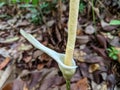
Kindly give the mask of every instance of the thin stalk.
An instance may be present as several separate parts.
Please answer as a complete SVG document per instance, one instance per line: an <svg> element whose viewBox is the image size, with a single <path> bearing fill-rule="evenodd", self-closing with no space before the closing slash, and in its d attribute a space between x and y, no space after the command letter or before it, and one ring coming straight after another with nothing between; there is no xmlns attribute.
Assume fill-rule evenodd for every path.
<svg viewBox="0 0 120 90"><path fill-rule="evenodd" d="M66 80L66 90L70 90L70 80Z"/></svg>
<svg viewBox="0 0 120 90"><path fill-rule="evenodd" d="M95 17L94 6L94 0L92 0L92 10L93 22L95 26L96 24Z"/></svg>
<svg viewBox="0 0 120 90"><path fill-rule="evenodd" d="M73 53L75 45L76 34L77 28L77 21L78 17L79 5L79 1L81 0L70 0L70 8L69 13L68 28L68 37L67 42L66 53L64 63L65 64L69 66L72 66Z"/></svg>

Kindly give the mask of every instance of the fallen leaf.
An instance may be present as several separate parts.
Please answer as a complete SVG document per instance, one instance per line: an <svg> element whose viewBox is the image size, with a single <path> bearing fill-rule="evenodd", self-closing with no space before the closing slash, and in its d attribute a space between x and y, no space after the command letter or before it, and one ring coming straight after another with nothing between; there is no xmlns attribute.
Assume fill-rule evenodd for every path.
<svg viewBox="0 0 120 90"><path fill-rule="evenodd" d="M44 53L40 50L37 50L33 52L33 58L35 59L42 55Z"/></svg>
<svg viewBox="0 0 120 90"><path fill-rule="evenodd" d="M32 60L32 56L25 56L23 59L25 62L26 63L30 62Z"/></svg>
<svg viewBox="0 0 120 90"><path fill-rule="evenodd" d="M101 20L101 25L104 31L108 31L109 32L116 29L118 26L113 26L108 24L110 23L107 23L103 20Z"/></svg>
<svg viewBox="0 0 120 90"><path fill-rule="evenodd" d="M9 65L5 70L0 78L0 90L1 90L2 87L10 75L12 71L12 65Z"/></svg>
<svg viewBox="0 0 120 90"><path fill-rule="evenodd" d="M3 47L4 48L0 48L0 55L4 57L10 57L9 53L7 49Z"/></svg>
<svg viewBox="0 0 120 90"><path fill-rule="evenodd" d="M1 89L4 90L12 90L13 84L12 82L8 83Z"/></svg>
<svg viewBox="0 0 120 90"><path fill-rule="evenodd" d="M100 69L100 65L98 64L91 64L89 67L89 72L91 73L95 71Z"/></svg>
<svg viewBox="0 0 120 90"><path fill-rule="evenodd" d="M2 23L0 23L0 30L5 30L8 26L8 24L4 22Z"/></svg>
<svg viewBox="0 0 120 90"><path fill-rule="evenodd" d="M0 43L12 43L18 40L20 38L18 36L14 36L16 37L8 38L5 40L0 40Z"/></svg>
<svg viewBox="0 0 120 90"><path fill-rule="evenodd" d="M22 51L26 51L32 49L33 48L32 45L25 44L21 44L18 48L18 50Z"/></svg>
<svg viewBox="0 0 120 90"><path fill-rule="evenodd" d="M38 70L41 70L44 66L44 64L38 64L37 67Z"/></svg>
<svg viewBox="0 0 120 90"><path fill-rule="evenodd" d="M29 25L30 23L29 22L25 20L26 21L21 21L17 22L16 27L24 27Z"/></svg>
<svg viewBox="0 0 120 90"><path fill-rule="evenodd" d="M83 36L77 36L76 39L79 44L85 44L89 42L90 40L89 36L85 35Z"/></svg>
<svg viewBox="0 0 120 90"><path fill-rule="evenodd" d="M85 29L85 33L87 34L91 34L95 33L95 29L92 25L88 25Z"/></svg>
<svg viewBox="0 0 120 90"><path fill-rule="evenodd" d="M107 83L103 83L100 89L101 90L108 90L107 87Z"/></svg>
<svg viewBox="0 0 120 90"><path fill-rule="evenodd" d="M107 44L106 39L104 36L97 34L99 35L96 35L98 41L101 46L105 49L107 48Z"/></svg>
<svg viewBox="0 0 120 90"><path fill-rule="evenodd" d="M103 79L101 71L95 71L94 73L93 71L93 76L94 78L93 79L95 83L99 84L103 82Z"/></svg>
<svg viewBox="0 0 120 90"><path fill-rule="evenodd" d="M4 59L2 63L0 63L0 70L1 70L9 63L10 59L8 56L5 60Z"/></svg>
<svg viewBox="0 0 120 90"><path fill-rule="evenodd" d="M89 85L88 84L87 78L82 78L84 79L80 79L76 84L76 86L74 90L88 90Z"/></svg>
<svg viewBox="0 0 120 90"><path fill-rule="evenodd" d="M108 58L107 53L106 55L105 49L96 47L97 46L92 45L91 46L96 53L98 53L98 55L102 56L104 58Z"/></svg>
<svg viewBox="0 0 120 90"><path fill-rule="evenodd" d="M85 62L84 58L83 57L84 55L85 57L86 53L82 51L78 50L80 49L75 49L73 54L74 58L75 59L81 62Z"/></svg>
<svg viewBox="0 0 120 90"><path fill-rule="evenodd" d="M49 27L51 27L55 22L55 20L51 20L49 21L45 24Z"/></svg>
<svg viewBox="0 0 120 90"><path fill-rule="evenodd" d="M120 39L118 36L114 36L113 39L109 40L110 45L117 47L119 47L120 45L120 41L119 43Z"/></svg>
<svg viewBox="0 0 120 90"><path fill-rule="evenodd" d="M23 89L24 90L29 90L26 84L24 84Z"/></svg>
<svg viewBox="0 0 120 90"><path fill-rule="evenodd" d="M23 90L24 85L24 81L23 81L20 79L16 79L13 81L13 85L12 90Z"/></svg>

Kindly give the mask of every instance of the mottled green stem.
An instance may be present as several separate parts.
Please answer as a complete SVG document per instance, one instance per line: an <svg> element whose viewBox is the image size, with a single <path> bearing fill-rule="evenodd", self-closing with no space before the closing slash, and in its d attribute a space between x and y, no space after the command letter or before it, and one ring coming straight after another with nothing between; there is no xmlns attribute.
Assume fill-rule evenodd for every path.
<svg viewBox="0 0 120 90"><path fill-rule="evenodd" d="M70 80L66 80L66 90L70 90Z"/></svg>

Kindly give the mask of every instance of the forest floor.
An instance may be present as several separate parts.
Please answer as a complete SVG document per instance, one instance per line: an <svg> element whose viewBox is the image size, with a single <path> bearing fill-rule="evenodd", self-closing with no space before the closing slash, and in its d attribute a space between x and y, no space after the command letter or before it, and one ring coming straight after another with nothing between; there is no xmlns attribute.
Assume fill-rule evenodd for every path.
<svg viewBox="0 0 120 90"><path fill-rule="evenodd" d="M69 14L69 5L67 0L63 2L58 2L56 3L51 0L49 0L41 4L41 9L37 8L37 9L31 6L27 6L22 4L8 5L4 5L0 4L0 84L0 88L3 87L1 90L66 90L65 81L60 71L56 62L49 56L43 52L37 49L24 38L20 33L20 28L31 34L40 42L44 45L56 51L61 53L65 53L66 46L67 40L67 25ZM108 23L112 20L120 20L120 1L110 0L95 0L93 8L91 0L81 0L78 22L77 33L75 48L73 56L76 62L78 67L75 74L71 80L71 90L119 90L120 84L120 52L119 54L120 46L120 25L111 25Z"/></svg>

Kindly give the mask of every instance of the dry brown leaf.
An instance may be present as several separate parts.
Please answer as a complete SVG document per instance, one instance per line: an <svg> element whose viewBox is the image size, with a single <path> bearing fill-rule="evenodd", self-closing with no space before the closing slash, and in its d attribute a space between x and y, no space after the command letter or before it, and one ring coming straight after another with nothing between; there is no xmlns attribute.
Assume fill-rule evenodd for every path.
<svg viewBox="0 0 120 90"><path fill-rule="evenodd" d="M4 59L2 63L0 63L0 70L1 70L9 63L10 59L9 57L6 57L5 61Z"/></svg>
<svg viewBox="0 0 120 90"><path fill-rule="evenodd" d="M95 29L92 25L88 25L85 29L85 33L87 34L91 34L95 33Z"/></svg>
<svg viewBox="0 0 120 90"><path fill-rule="evenodd" d="M41 56L41 61L49 61L50 59L50 58L47 54L43 53Z"/></svg>
<svg viewBox="0 0 120 90"><path fill-rule="evenodd" d="M76 86L74 90L88 90L88 85L89 87L88 82L86 77L84 78L79 80L76 84Z"/></svg>
<svg viewBox="0 0 120 90"><path fill-rule="evenodd" d="M80 49L75 49L73 54L74 58L75 59L81 62L85 62L84 58L83 57L84 55L85 57L86 53L82 51L78 50Z"/></svg>
<svg viewBox="0 0 120 90"><path fill-rule="evenodd" d="M44 66L44 64L38 64L37 67L38 70L41 70Z"/></svg>
<svg viewBox="0 0 120 90"><path fill-rule="evenodd" d="M103 83L100 90L109 90L107 88L107 84L105 83Z"/></svg>
<svg viewBox="0 0 120 90"><path fill-rule="evenodd" d="M19 21L16 25L16 27L24 27L29 25L30 23L27 21Z"/></svg>
<svg viewBox="0 0 120 90"><path fill-rule="evenodd" d="M12 81L11 83L6 84L5 87L2 88L2 90L12 90L13 85Z"/></svg>
<svg viewBox="0 0 120 90"><path fill-rule="evenodd" d="M29 90L26 84L24 84L23 89L24 90Z"/></svg>
<svg viewBox="0 0 120 90"><path fill-rule="evenodd" d="M32 60L32 56L27 56L22 59L27 63L31 61Z"/></svg>
<svg viewBox="0 0 120 90"><path fill-rule="evenodd" d="M100 65L98 64L92 64L91 66L90 64L89 71L91 73L95 71L100 69Z"/></svg>
<svg viewBox="0 0 120 90"><path fill-rule="evenodd" d="M10 75L12 71L12 65L9 65L5 70L0 78L0 90L1 90L2 87Z"/></svg>
<svg viewBox="0 0 120 90"><path fill-rule="evenodd" d="M89 36L85 35L83 36L77 36L76 39L79 44L85 44L89 42L90 40Z"/></svg>

